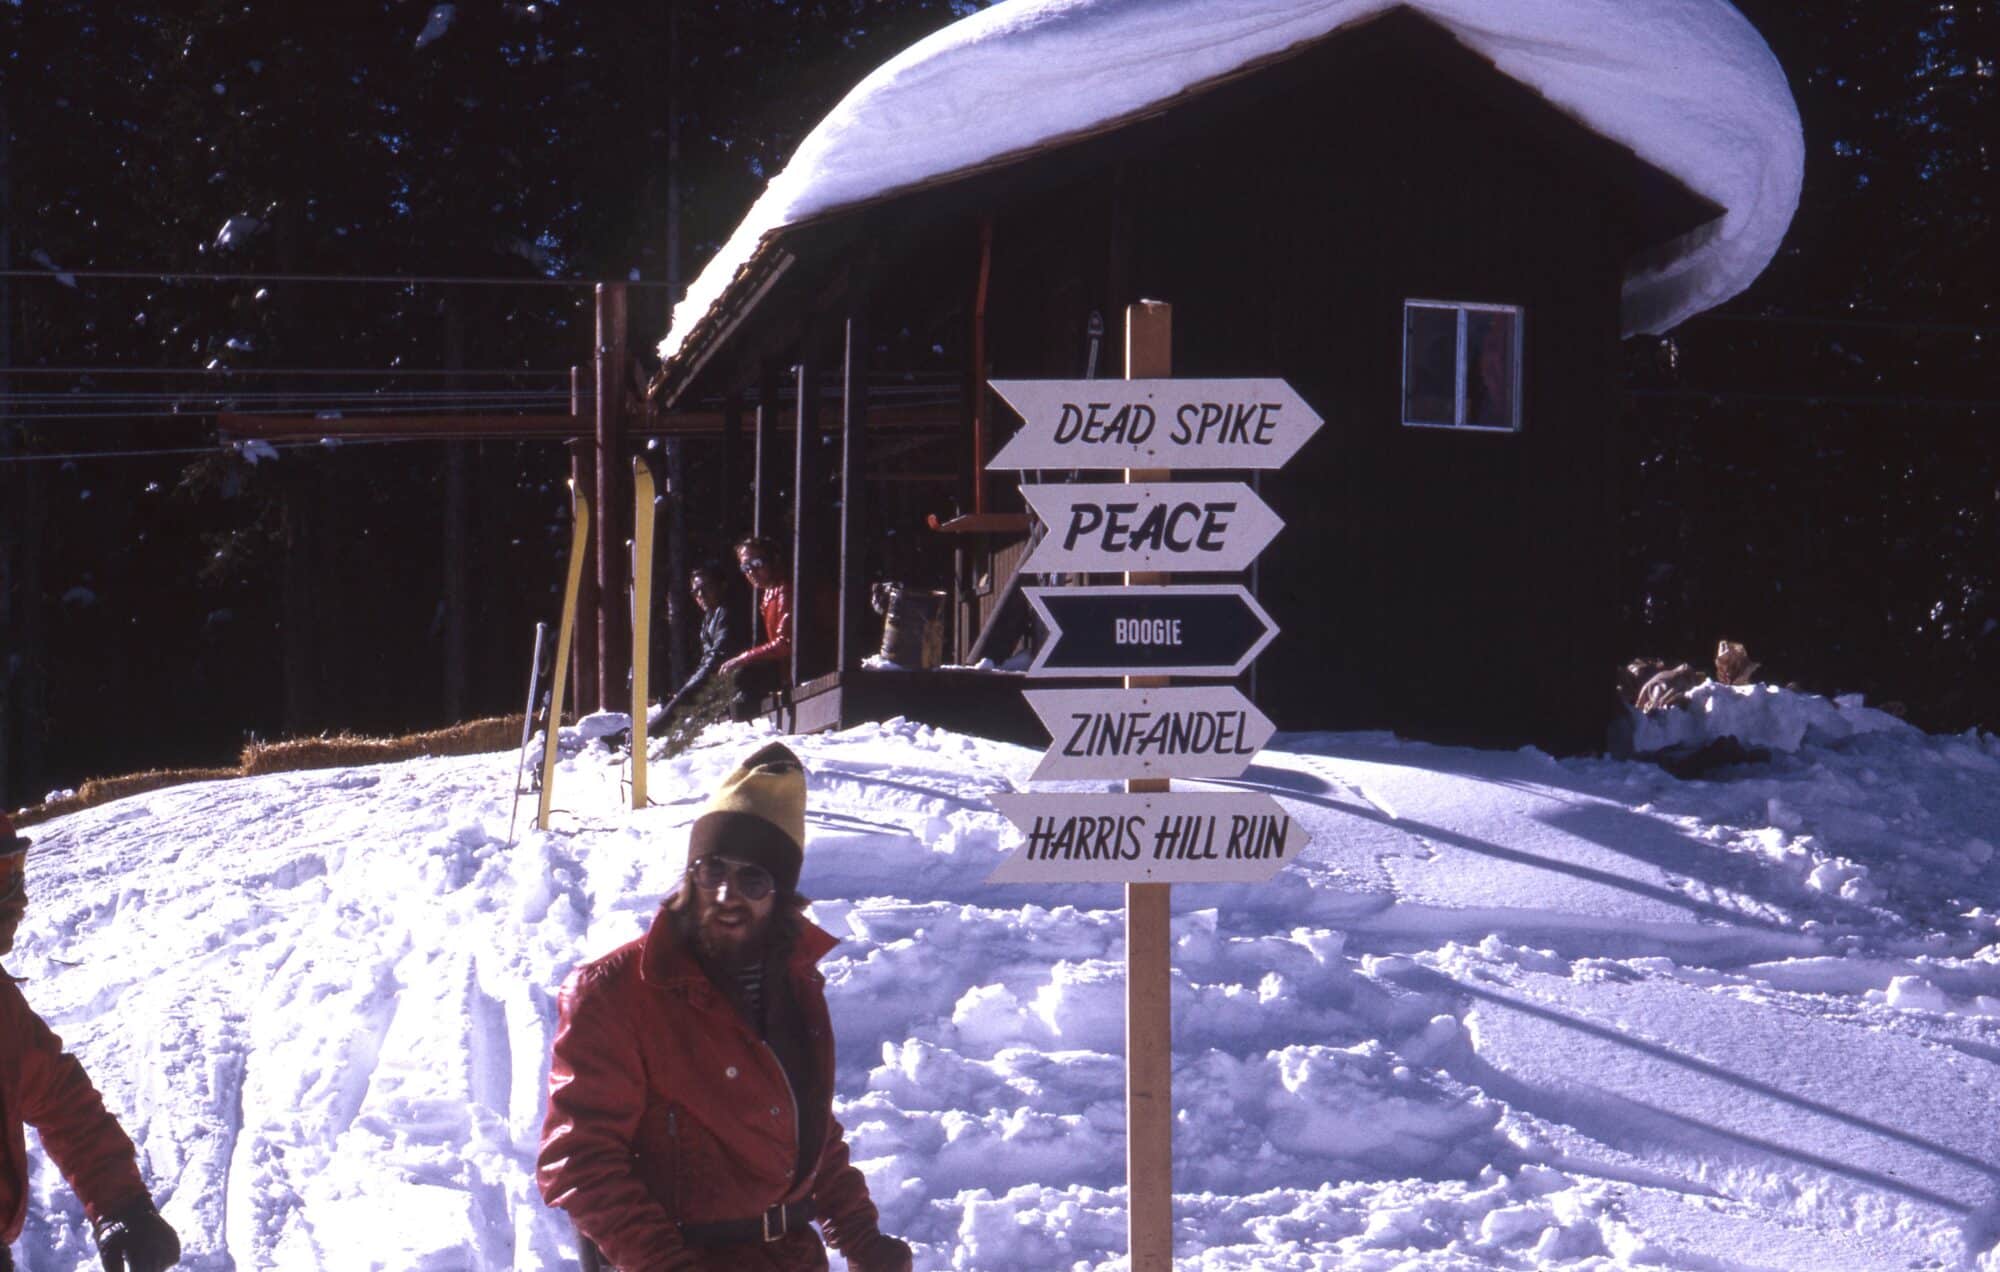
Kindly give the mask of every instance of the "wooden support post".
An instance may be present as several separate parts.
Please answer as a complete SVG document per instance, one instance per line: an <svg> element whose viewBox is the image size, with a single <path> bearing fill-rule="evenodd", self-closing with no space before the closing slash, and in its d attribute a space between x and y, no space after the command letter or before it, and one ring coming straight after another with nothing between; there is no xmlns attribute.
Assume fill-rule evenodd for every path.
<svg viewBox="0 0 2000 1272"><path fill-rule="evenodd" d="M761 368L758 384L758 403L754 420L751 534L761 536L775 536L775 511L779 474L777 437L778 421L778 367L768 363Z"/></svg>
<svg viewBox="0 0 2000 1272"><path fill-rule="evenodd" d="M630 645L625 586L620 563L624 561L630 506L628 462L625 452L626 328L626 289L623 283L604 283L596 286L596 511L595 546L598 658L597 709L605 709L624 698Z"/></svg>
<svg viewBox="0 0 2000 1272"><path fill-rule="evenodd" d="M723 423L718 459L716 500L713 505L715 525L733 538L741 534L743 501L738 484L743 475L743 397L740 391L731 391L726 395L722 410Z"/></svg>
<svg viewBox="0 0 2000 1272"><path fill-rule="evenodd" d="M690 672L689 651L693 641L692 628L699 624L690 612L691 604L687 586L687 484L681 438L668 438L663 444L665 459L667 566L666 603L669 644L668 666L673 688L678 689Z"/></svg>
<svg viewBox="0 0 2000 1272"><path fill-rule="evenodd" d="M753 421L751 535L770 536L774 534L773 510L777 494L778 371L775 364L767 361L760 366L757 404ZM749 591L749 615L747 629L751 634L752 643L762 643L767 637L762 628L762 615L755 588Z"/></svg>
<svg viewBox="0 0 2000 1272"><path fill-rule="evenodd" d="M598 664L597 573L594 561L586 561L579 583L579 595L568 671L572 678L572 708L581 716L597 709ZM572 489L589 493L597 491L596 445L593 425L586 415L584 401L590 394L589 373L573 366L571 374L571 411L579 431L570 443ZM595 556L595 540L590 543L590 556Z"/></svg>
<svg viewBox="0 0 2000 1272"><path fill-rule="evenodd" d="M809 580L816 588L819 581L813 568L818 550L818 531L815 516L820 470L820 432L818 420L819 351L815 322L804 342L801 362L795 367L796 413L794 453L791 616L792 634L789 683L795 686L808 677L818 642L808 592Z"/></svg>
<svg viewBox="0 0 2000 1272"><path fill-rule="evenodd" d="M1126 888L1127 934L1127 1040L1128 1235L1132 1272L1171 1272L1173 1256L1173 1130L1170 936L1171 884L1127 883ZM1126 378L1164 378L1171 374L1171 305L1141 300L1126 309ZM1157 778L1127 780L1131 793L1166 792L1171 782ZM1126 470L1126 482L1157 482L1169 479L1169 470ZM1127 689L1167 686L1168 676L1125 677ZM1160 584L1169 578L1165 573L1127 573L1126 585Z"/></svg>
<svg viewBox="0 0 2000 1272"><path fill-rule="evenodd" d="M842 420L840 494L839 581L836 665L839 671L856 670L870 651L863 637L868 609L866 564L867 526L866 462L867 338L865 315L858 311L849 315L845 325L845 344L842 367Z"/></svg>
<svg viewBox="0 0 2000 1272"><path fill-rule="evenodd" d="M474 443L454 440L445 446L442 584L443 621L442 680L444 720L455 724L469 717L470 598L469 587L470 453ZM445 388L462 393L466 386L462 373L464 366L465 327L461 305L453 298L446 302L444 313L445 360L447 369L456 374L445 377Z"/></svg>

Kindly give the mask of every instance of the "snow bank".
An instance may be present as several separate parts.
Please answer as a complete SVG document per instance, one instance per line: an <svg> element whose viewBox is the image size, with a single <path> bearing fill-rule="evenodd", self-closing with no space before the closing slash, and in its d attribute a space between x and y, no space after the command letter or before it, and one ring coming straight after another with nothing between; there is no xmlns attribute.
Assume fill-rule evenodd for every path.
<svg viewBox="0 0 2000 1272"><path fill-rule="evenodd" d="M1861 695L1843 695L1833 699L1767 684L1728 686L1710 680L1690 690L1683 704L1645 712L1626 707L1620 749L1630 754L1647 754L1676 749L1694 749L1728 736L1748 747L1791 753L1807 744L1826 745L1864 734L1903 731L1915 734L1913 727L1886 712L1865 706Z"/></svg>
<svg viewBox="0 0 2000 1272"><path fill-rule="evenodd" d="M1823 746L1809 728L1794 751L1721 780L1683 782L1651 763L1442 748L1353 733L1283 737L1231 786L1277 797L1313 840L1271 883L1173 889L1177 1268L1182 1272L1347 1270L1996 1268L2000 1223L2000 739L1930 736L1898 725ZM683 867L686 830L728 767L773 735L765 725L722 725L650 771L651 807L632 811L612 715L564 732L551 830L505 842L518 759L511 753L249 778L146 793L38 826L27 880L32 905L8 969L80 1056L140 1148L142 1165L194 1268L547 1269L575 1266L568 1223L541 1204L533 1179L557 989L568 969L639 934ZM805 872L813 919L842 940L823 965L837 1038L836 1110L890 1230L912 1241L918 1270L1110 1272L1124 1264L1123 899L1117 886L985 885L1013 836L989 797L1026 786L1034 752L897 721L792 741L811 773ZM31 1139L30 1222L15 1250L25 1272L95 1268L82 1210Z"/></svg>
<svg viewBox="0 0 2000 1272"><path fill-rule="evenodd" d="M864 79L807 137L679 304L659 354L670 361L772 232L829 211L966 169L1133 113L1246 64L1316 40L1396 6L1395 0L1013 0L973 14L906 50ZM1724 0L1408 0L1502 71L1726 209L1719 224L1687 237L1658 262L1625 282L1625 333L1662 331L1744 289L1773 257L1795 210L1803 174L1804 138L1784 74L1758 33Z"/></svg>

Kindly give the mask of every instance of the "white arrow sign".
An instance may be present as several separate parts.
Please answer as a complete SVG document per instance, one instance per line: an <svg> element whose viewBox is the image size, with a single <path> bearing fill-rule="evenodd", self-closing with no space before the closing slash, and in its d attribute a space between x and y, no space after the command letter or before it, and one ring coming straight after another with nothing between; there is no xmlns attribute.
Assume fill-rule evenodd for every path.
<svg viewBox="0 0 2000 1272"><path fill-rule="evenodd" d="M1241 584L1184 584L1159 586L1093 586L1021 589L1049 633L1027 671L1030 676L1087 675L1150 675L1231 678L1240 675L1277 634L1277 627L1257 601Z"/></svg>
<svg viewBox="0 0 2000 1272"><path fill-rule="evenodd" d="M1097 484L1023 485L1022 493L1049 531L1020 568L1029 573L1158 571L1165 572L1245 570L1283 527L1283 521L1245 484L1238 482L1144 484Z"/></svg>
<svg viewBox="0 0 2000 1272"><path fill-rule="evenodd" d="M991 387L1024 418L1025 426L988 462L988 469L1275 469L1283 466L1323 423L1321 417L1283 380L1229 379L1142 379L1138 380L990 381Z"/></svg>
<svg viewBox="0 0 2000 1272"><path fill-rule="evenodd" d="M1058 882L1152 882L1157 883L1264 882L1303 851L1310 837L1271 796L1251 793L1161 793L1153 794L1017 794L992 796L991 803L1024 835L1024 842L988 876L987 883Z"/></svg>
<svg viewBox="0 0 2000 1272"><path fill-rule="evenodd" d="M1051 734L1052 744L1030 779L1034 781L1111 778L1205 777L1228 778L1240 775L1274 732L1274 724L1233 686L1187 686L1125 689L1025 690L1023 696Z"/></svg>

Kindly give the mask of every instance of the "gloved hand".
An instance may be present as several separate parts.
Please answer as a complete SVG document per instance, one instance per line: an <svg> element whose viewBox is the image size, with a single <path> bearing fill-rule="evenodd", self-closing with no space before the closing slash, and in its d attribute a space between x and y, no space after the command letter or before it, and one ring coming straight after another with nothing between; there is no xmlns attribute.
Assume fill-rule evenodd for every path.
<svg viewBox="0 0 2000 1272"><path fill-rule="evenodd" d="M179 1237L149 1201L100 1222L95 1233L104 1272L162 1272L178 1263L181 1253Z"/></svg>
<svg viewBox="0 0 2000 1272"><path fill-rule="evenodd" d="M911 1272L913 1256L911 1248L903 1241L877 1233L871 1240L863 1242L859 1248L848 1253L849 1272Z"/></svg>

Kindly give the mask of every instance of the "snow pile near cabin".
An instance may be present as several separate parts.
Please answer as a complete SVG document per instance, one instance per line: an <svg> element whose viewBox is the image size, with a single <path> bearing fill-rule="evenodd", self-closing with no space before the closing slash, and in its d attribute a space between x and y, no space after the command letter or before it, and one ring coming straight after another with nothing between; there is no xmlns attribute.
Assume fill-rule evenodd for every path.
<svg viewBox="0 0 2000 1272"><path fill-rule="evenodd" d="M677 307L660 355L670 361L770 235L788 225L1105 125L1251 63L1281 54L1399 6L1402 0L1013 0L973 14L908 49L867 77L811 132ZM1625 282L1625 334L1663 330L1742 291L1773 258L1797 205L1805 161L1801 125L1782 69L1754 28L1725 0L1407 0L1503 72L1727 210L1719 223L1689 236Z"/></svg>
<svg viewBox="0 0 2000 1272"><path fill-rule="evenodd" d="M1648 763L1435 747L1358 734L1284 735L1236 782L1185 785L1268 792L1312 834L1312 844L1267 884L1173 890L1177 1256L1180 1269L1999 1269L2000 1207L2000 740L1894 727L1831 738L1807 729L1796 750L1685 782ZM555 829L507 843L515 754L240 779L140 795L39 826L29 864L30 912L9 970L82 1058L131 1132L164 1210L187 1240L188 1268L554 1269L571 1265L570 1232L532 1186L556 989L571 967L639 934L683 865L685 831L721 775L769 734L732 724L650 771L654 807L627 808L621 758L579 729L558 768ZM843 939L824 964L840 1053L837 1108L891 1230L913 1241L918 1269L1112 1271L1123 1250L1122 895L1116 886L985 885L1012 840L989 796L1026 787L1036 752L897 722L794 741L812 773L805 887L815 920ZM34 1150L30 1224L15 1251L26 1272L95 1268L79 1206Z"/></svg>
<svg viewBox="0 0 2000 1272"><path fill-rule="evenodd" d="M1887 731L1915 731L1912 726L1885 711L1868 707L1860 694L1841 695L1831 698L1760 683L1731 686L1708 680L1689 690L1682 704L1644 712L1626 707L1622 750L1642 754L1698 747L1728 737L1746 746L1793 753L1808 741L1824 746L1863 734Z"/></svg>

